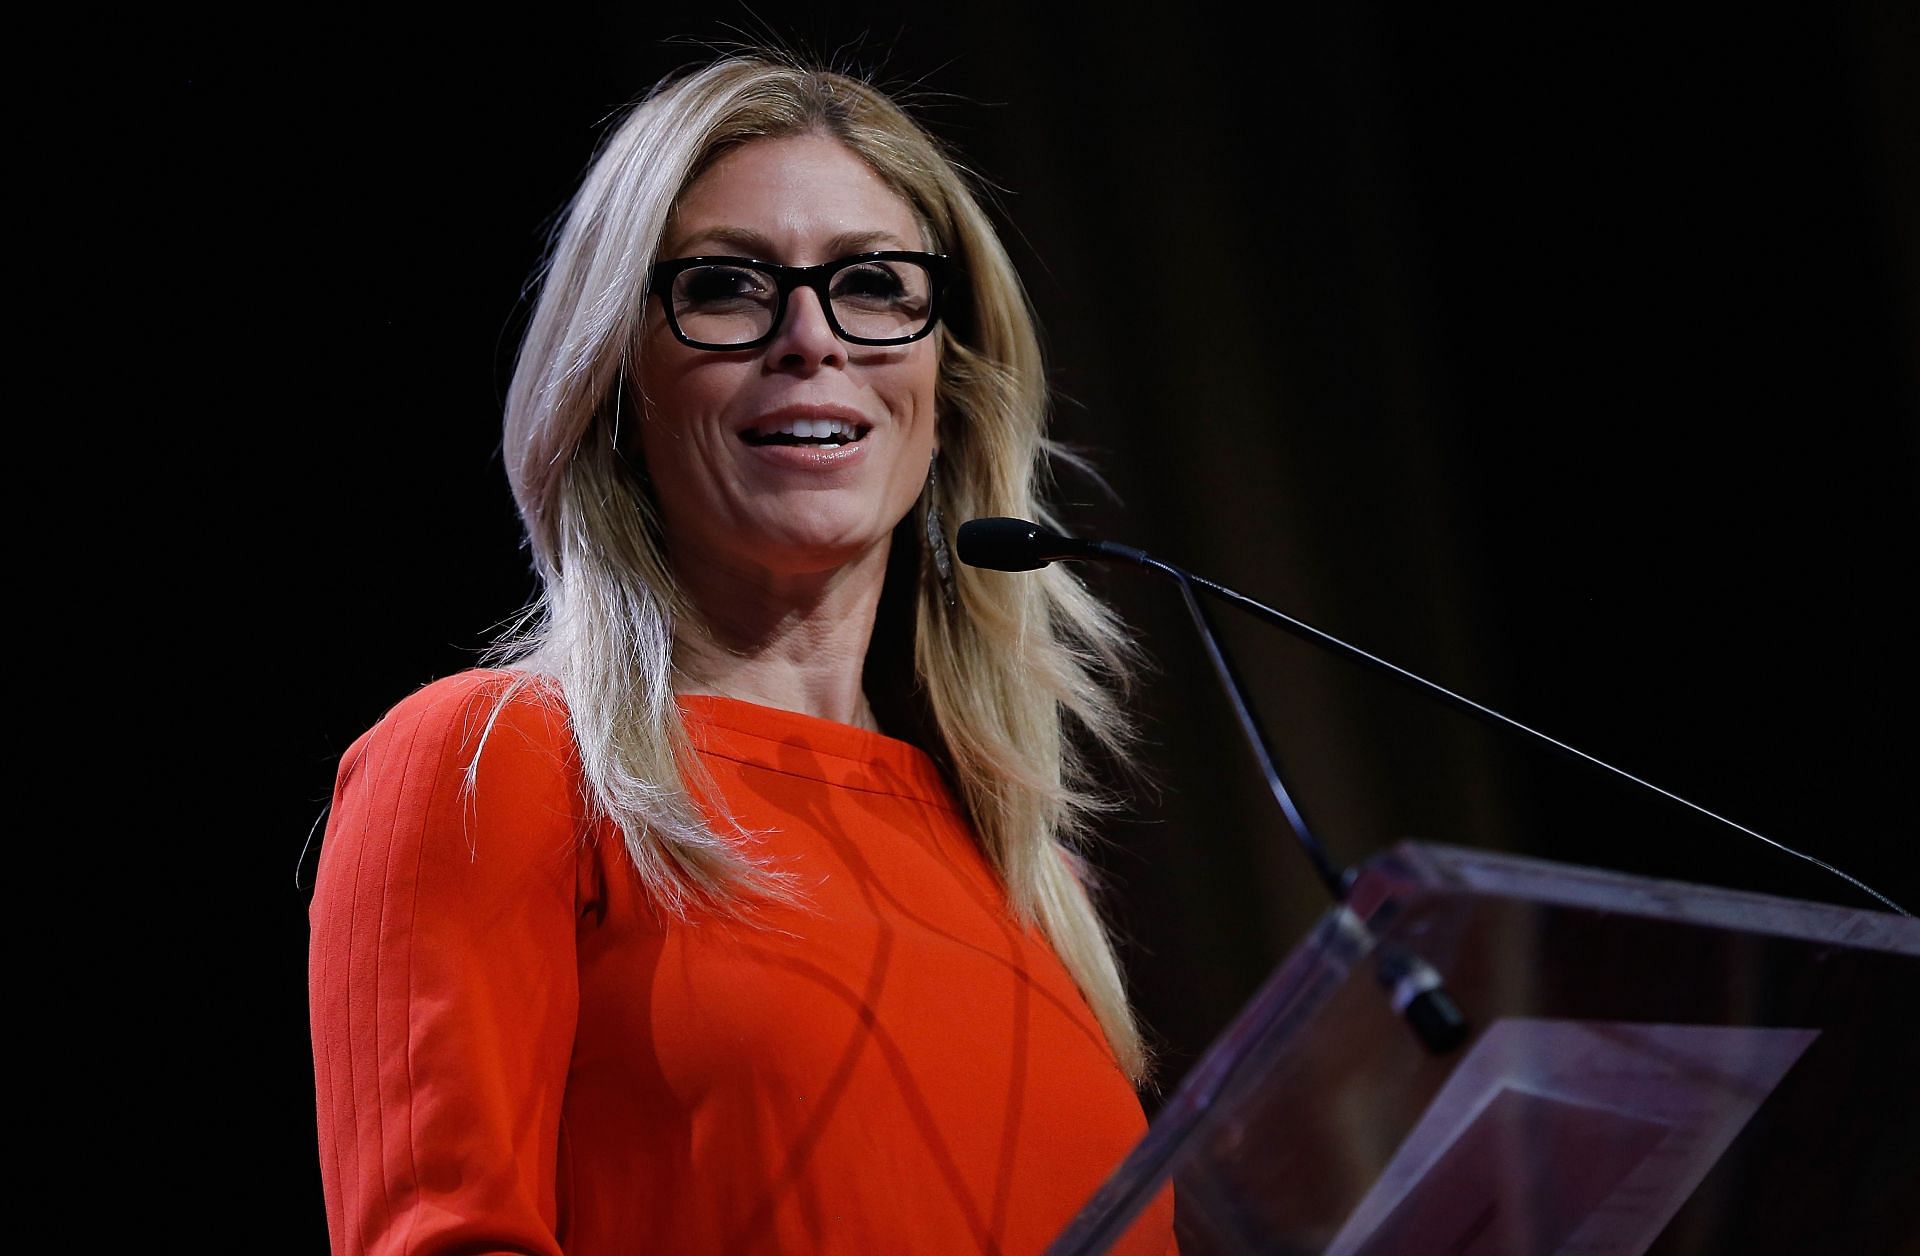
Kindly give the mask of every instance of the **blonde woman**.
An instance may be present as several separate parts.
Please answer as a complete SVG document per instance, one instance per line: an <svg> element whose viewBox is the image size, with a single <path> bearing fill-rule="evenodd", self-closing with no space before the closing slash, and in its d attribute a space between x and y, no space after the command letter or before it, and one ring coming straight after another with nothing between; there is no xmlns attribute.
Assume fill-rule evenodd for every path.
<svg viewBox="0 0 1920 1256"><path fill-rule="evenodd" d="M545 592L498 666L440 680L404 700L344 756L312 910L311 995L325 1194L334 1249L343 1252L1039 1251L1145 1130L1133 1087L1146 1065L1112 951L1069 843L1092 803L1066 734L1073 725L1112 745L1124 730L1108 690L1124 663L1117 625L1060 569L1011 578L954 565L949 530L974 515L1039 516L1046 402L1036 333L1016 275L965 182L936 144L889 99L860 81L765 60L732 57L661 86L610 135L558 233L507 403L506 464ZM1166 1202L1135 1232L1150 1251L1171 1242Z"/></svg>

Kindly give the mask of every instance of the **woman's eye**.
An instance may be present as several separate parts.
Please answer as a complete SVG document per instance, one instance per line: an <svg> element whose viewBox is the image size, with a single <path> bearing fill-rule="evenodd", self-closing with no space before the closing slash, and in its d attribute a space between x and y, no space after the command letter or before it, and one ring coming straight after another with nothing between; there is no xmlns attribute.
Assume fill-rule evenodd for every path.
<svg viewBox="0 0 1920 1256"><path fill-rule="evenodd" d="M843 298L867 301L898 301L906 295L906 286L898 274L889 267L876 263L847 268L834 277L832 292L835 299Z"/></svg>
<svg viewBox="0 0 1920 1256"><path fill-rule="evenodd" d="M763 301L772 290L772 286L760 272L738 267L709 266L696 268L683 272L677 287L680 298L685 302L702 305L727 303L733 301Z"/></svg>

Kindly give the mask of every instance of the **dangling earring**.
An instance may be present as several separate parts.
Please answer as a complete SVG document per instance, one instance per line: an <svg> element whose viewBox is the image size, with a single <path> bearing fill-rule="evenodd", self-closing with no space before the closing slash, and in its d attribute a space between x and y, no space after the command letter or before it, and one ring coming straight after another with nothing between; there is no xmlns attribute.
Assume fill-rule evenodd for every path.
<svg viewBox="0 0 1920 1256"><path fill-rule="evenodd" d="M957 588L941 515L937 502L937 450L930 464L926 493L927 505L925 517L926 537L929 551L949 609L957 607Z"/></svg>

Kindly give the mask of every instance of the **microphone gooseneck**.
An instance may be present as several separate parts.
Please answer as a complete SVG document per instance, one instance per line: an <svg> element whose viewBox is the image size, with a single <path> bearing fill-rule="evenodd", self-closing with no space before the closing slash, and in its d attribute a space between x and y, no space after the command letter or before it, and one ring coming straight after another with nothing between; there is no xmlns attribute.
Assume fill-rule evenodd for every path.
<svg viewBox="0 0 1920 1256"><path fill-rule="evenodd" d="M1591 765L1832 874L1899 915L1912 917L1906 909L1846 872L1818 858L1788 846L1598 758L1242 594L1151 557L1143 551L1110 542L1069 537L1020 519L979 519L962 524L957 535L962 562L1003 571L1033 570L1064 558L1089 558L1126 562L1172 577L1180 584L1195 615L1199 613L1191 591L1195 586L1295 635L1405 682L1444 704L1497 726L1519 732L1556 752ZM1211 653L1218 650L1203 622L1201 630ZM1245 700L1236 697L1236 710Z"/></svg>

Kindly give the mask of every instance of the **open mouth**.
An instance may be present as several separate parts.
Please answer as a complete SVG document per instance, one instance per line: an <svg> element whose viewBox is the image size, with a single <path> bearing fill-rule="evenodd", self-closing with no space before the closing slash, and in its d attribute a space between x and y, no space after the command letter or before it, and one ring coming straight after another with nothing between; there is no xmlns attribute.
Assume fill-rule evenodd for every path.
<svg viewBox="0 0 1920 1256"><path fill-rule="evenodd" d="M740 433L742 441L753 446L838 447L858 442L870 433L872 426L835 418L812 419L783 419L763 428L750 428Z"/></svg>

